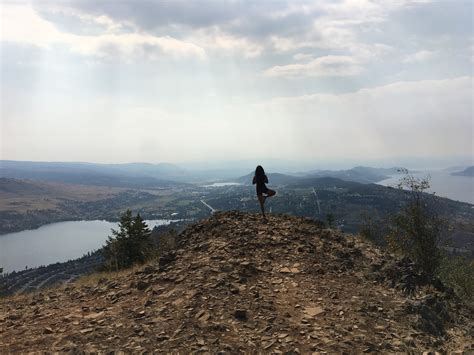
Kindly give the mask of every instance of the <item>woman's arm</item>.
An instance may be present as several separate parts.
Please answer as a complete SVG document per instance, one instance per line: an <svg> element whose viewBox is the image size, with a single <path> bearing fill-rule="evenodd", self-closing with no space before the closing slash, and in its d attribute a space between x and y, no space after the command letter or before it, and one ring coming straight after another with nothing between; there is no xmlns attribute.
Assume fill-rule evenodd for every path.
<svg viewBox="0 0 474 355"><path fill-rule="evenodd" d="M264 182L267 183L268 183L268 179L266 175L264 177Z"/></svg>
<svg viewBox="0 0 474 355"><path fill-rule="evenodd" d="M256 176L254 176L253 179L252 184L256 184Z"/></svg>

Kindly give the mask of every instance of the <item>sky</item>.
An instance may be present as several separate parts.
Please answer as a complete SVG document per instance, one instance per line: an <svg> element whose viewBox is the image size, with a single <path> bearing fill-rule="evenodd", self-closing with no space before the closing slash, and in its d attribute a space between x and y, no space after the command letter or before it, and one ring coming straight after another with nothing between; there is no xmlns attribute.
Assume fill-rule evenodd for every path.
<svg viewBox="0 0 474 355"><path fill-rule="evenodd" d="M474 61L473 0L317 0L311 1L277 0L161 1L121 0L111 1L75 0L31 2L0 0L0 63L1 87L0 160L85 161L107 163L134 162L193 162L271 159L294 161L396 161L398 157L429 159L474 159L473 102L473 67Z"/></svg>

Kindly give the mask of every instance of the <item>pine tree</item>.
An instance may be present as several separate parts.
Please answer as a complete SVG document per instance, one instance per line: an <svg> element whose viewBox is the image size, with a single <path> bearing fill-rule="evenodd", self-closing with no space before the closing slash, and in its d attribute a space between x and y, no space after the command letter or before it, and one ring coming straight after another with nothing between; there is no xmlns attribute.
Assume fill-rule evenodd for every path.
<svg viewBox="0 0 474 355"><path fill-rule="evenodd" d="M134 218L130 209L121 215L118 230L112 229L112 236L109 236L104 247L102 249L102 253L105 258L104 268L110 270L116 270L127 268L136 263L144 263L153 253L153 246L151 240L151 231L138 213Z"/></svg>
<svg viewBox="0 0 474 355"><path fill-rule="evenodd" d="M144 263L152 255L153 245L151 239L151 231L146 224L139 214L137 214L132 223L131 234L131 258L136 262Z"/></svg>

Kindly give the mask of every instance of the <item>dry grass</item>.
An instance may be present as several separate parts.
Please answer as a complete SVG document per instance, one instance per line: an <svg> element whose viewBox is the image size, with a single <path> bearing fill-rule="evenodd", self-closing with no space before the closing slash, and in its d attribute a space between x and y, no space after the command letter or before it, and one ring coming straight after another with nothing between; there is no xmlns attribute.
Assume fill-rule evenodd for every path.
<svg viewBox="0 0 474 355"><path fill-rule="evenodd" d="M0 211L13 211L22 213L31 210L36 210L55 209L57 206L59 201L53 198L41 198L30 196L32 197L14 197L6 198L0 194Z"/></svg>
<svg viewBox="0 0 474 355"><path fill-rule="evenodd" d="M0 300L3 302L23 300L32 300L34 296L40 293L45 293L49 291L62 290L68 287L94 286L98 284L99 280L104 279L110 280L123 277L138 271L144 267L151 264L156 263L156 258L140 265L138 264L130 268L117 271L103 272L97 272L87 275L82 276L75 281L67 284L54 285L47 287L45 287L40 290L35 291L24 294L17 294L5 296L0 296Z"/></svg>
<svg viewBox="0 0 474 355"><path fill-rule="evenodd" d="M133 266L133 267L117 271L108 271L98 272L91 274L82 276L77 280L72 283L68 284L68 286L78 286L76 287L85 286L91 286L95 285L102 279L106 279L108 280L126 276L139 270L149 265L156 263L156 259L153 259L143 264L138 264Z"/></svg>
<svg viewBox="0 0 474 355"><path fill-rule="evenodd" d="M68 286L78 286L76 287L85 286L91 286L95 285L102 279L106 279L108 280L127 275L133 272L138 270L138 266L133 268L119 271L115 272L98 272L91 274L82 276L78 279L72 283L68 284Z"/></svg>
<svg viewBox="0 0 474 355"><path fill-rule="evenodd" d="M13 181L9 186L4 186L4 189L0 189L0 211L8 211L23 212L27 210L39 210L52 209L56 208L61 199L65 199L85 202L96 201L110 198L125 190L121 188L94 186L34 181L30 180Z"/></svg>

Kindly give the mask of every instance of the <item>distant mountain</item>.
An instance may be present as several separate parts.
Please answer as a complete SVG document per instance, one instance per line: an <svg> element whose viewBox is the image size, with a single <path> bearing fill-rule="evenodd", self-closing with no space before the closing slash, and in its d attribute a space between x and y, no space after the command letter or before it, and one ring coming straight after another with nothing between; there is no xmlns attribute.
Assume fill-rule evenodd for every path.
<svg viewBox="0 0 474 355"><path fill-rule="evenodd" d="M361 183L365 184L378 182L386 179L390 177L390 175L394 175L399 173L400 168L395 167L391 168L376 168L359 166L346 170L312 170L305 172L298 172L293 175L273 173L267 174L270 181L270 183L281 185L304 181L305 179L327 177L336 178L341 180ZM244 184L251 183L254 173L253 172L249 174L241 177L236 180L236 181Z"/></svg>
<svg viewBox="0 0 474 355"><path fill-rule="evenodd" d="M84 162L37 162L0 160L0 177L5 177L59 181L71 183L82 183L70 175L76 176L80 175L85 177L90 180L115 177L119 176L122 180L126 179L127 187L130 183L131 178L141 178L146 180L140 181L133 179L135 187L142 187L143 183L148 186L152 181L154 185L159 185L163 182L196 183L227 180L243 174L249 170L233 169L193 169L185 168L169 163L161 163L157 164L143 163L105 164L90 163ZM148 178L157 179L161 181L152 180ZM123 186L123 181L118 186ZM62 176L65 174L69 176Z"/></svg>
<svg viewBox="0 0 474 355"><path fill-rule="evenodd" d="M136 164L110 164L76 163L48 162L40 162L6 161L0 161L0 177L22 179L29 179L87 185L104 186L138 188L155 188L170 187L178 183L164 178L158 178L160 170L163 171L171 169L169 165L163 166L159 165L151 167L140 163ZM148 173L141 173L139 172L148 169ZM153 174L149 173L153 170Z"/></svg>
<svg viewBox="0 0 474 355"><path fill-rule="evenodd" d="M350 189L364 187L362 186L366 185L358 182L343 180L338 178L330 177L308 177L304 178L301 178L297 180L293 181L294 182L287 187L292 188L312 188L312 187L320 189ZM376 187L380 185L374 185Z"/></svg>
<svg viewBox="0 0 474 355"><path fill-rule="evenodd" d="M464 166L451 166L441 170L443 171L452 173L455 172L459 172L465 169L466 169L467 165L462 165Z"/></svg>
<svg viewBox="0 0 474 355"><path fill-rule="evenodd" d="M161 179L169 179L171 180L180 179L188 175L188 171L176 165L169 163L149 164L151 163L127 163L125 164L112 164L100 165L96 164L97 169L102 169L108 172L115 172L120 173L125 175L157 177Z"/></svg>
<svg viewBox="0 0 474 355"><path fill-rule="evenodd" d="M39 162L2 160L0 163L0 169L8 169L36 171L55 170L70 170L86 172L93 172L107 174L114 173L119 173L123 175L128 175L151 176L163 178L170 176L181 176L186 174L186 170L179 167L173 164L167 163L152 164L148 163L139 163L105 164L82 162Z"/></svg>
<svg viewBox="0 0 474 355"><path fill-rule="evenodd" d="M318 177L332 177L340 179L347 181L352 181L362 183L375 183L384 180L388 178L392 175L399 173L399 168L395 167L391 168L376 168L359 166L348 170L339 170L335 171L331 170L316 170L308 172L307 176Z"/></svg>
<svg viewBox="0 0 474 355"><path fill-rule="evenodd" d="M458 176L463 176L474 177L474 166L469 166L471 167L468 167L462 171L458 171L458 172L451 173L451 175Z"/></svg>
<svg viewBox="0 0 474 355"><path fill-rule="evenodd" d="M279 173L267 173L268 180L270 185L286 185L294 182L300 179L299 177L292 176ZM254 176L254 172L252 172L244 176L238 178L234 181L241 183L245 185L251 185Z"/></svg>
<svg viewBox="0 0 474 355"><path fill-rule="evenodd" d="M147 163L103 164L80 162L35 162L2 160L0 164L0 177L24 179L31 179L89 185L122 187L147 188L167 187L181 183L200 183L206 181L227 181L231 180L246 184L252 182L253 172L233 180L232 178L246 172L238 168L192 170L168 163L151 164ZM292 174L273 173L268 175L271 184L284 185L295 181L300 177L333 177L348 181L353 181L363 183L372 183L381 181L396 173L398 168L384 169L358 166L348 170L313 170Z"/></svg>

